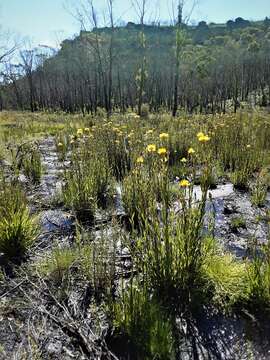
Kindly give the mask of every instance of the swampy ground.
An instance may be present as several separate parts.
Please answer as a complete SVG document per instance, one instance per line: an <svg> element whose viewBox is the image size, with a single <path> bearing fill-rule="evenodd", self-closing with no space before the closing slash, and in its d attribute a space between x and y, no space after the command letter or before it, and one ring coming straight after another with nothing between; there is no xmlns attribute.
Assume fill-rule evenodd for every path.
<svg viewBox="0 0 270 360"><path fill-rule="evenodd" d="M270 202L270 115L262 111L243 111L236 114L198 116L185 114L174 119L168 114L146 114L142 118L133 113L115 114L108 120L102 112L93 116L41 113L36 114L7 112L0 113L0 161L1 165L0 206L0 359L270 359L270 255L269 238Z"/></svg>

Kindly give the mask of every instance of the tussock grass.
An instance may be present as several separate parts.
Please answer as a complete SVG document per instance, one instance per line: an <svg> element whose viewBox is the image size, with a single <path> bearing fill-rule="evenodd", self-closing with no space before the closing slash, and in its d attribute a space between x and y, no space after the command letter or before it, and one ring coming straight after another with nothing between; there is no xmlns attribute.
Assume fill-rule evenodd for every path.
<svg viewBox="0 0 270 360"><path fill-rule="evenodd" d="M22 191L16 184L10 184L3 181L0 187L0 251L8 261L19 262L24 258L28 250L34 242L38 233L38 229L36 219L30 215L26 200Z"/></svg>

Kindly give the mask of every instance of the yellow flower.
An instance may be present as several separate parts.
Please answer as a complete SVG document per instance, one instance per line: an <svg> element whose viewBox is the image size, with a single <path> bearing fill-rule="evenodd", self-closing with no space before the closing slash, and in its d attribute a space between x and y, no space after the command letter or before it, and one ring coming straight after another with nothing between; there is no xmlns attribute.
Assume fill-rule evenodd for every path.
<svg viewBox="0 0 270 360"><path fill-rule="evenodd" d="M156 152L156 145L154 144L149 144L147 147L147 151L150 152Z"/></svg>
<svg viewBox="0 0 270 360"><path fill-rule="evenodd" d="M197 137L200 138L204 136L204 133L203 132L199 132L198 134L197 132Z"/></svg>
<svg viewBox="0 0 270 360"><path fill-rule="evenodd" d="M83 128L82 130L81 128L77 130L77 134L78 136L82 136L83 134Z"/></svg>
<svg viewBox="0 0 270 360"><path fill-rule="evenodd" d="M141 164L144 162L144 158L141 156L139 156L136 161L136 163Z"/></svg>
<svg viewBox="0 0 270 360"><path fill-rule="evenodd" d="M190 155L194 154L195 152L196 151L192 148L189 148L188 153Z"/></svg>
<svg viewBox="0 0 270 360"><path fill-rule="evenodd" d="M185 157L180 160L182 163L186 163L187 161L187 159Z"/></svg>
<svg viewBox="0 0 270 360"><path fill-rule="evenodd" d="M179 184L180 187L189 187L190 186L190 182L188 180L184 179L185 180L181 180Z"/></svg>
<svg viewBox="0 0 270 360"><path fill-rule="evenodd" d="M169 134L167 133L161 133L159 136L160 140L168 139L169 138Z"/></svg>
<svg viewBox="0 0 270 360"><path fill-rule="evenodd" d="M91 132L90 131L90 128L86 127L85 129L84 127L84 132L87 133Z"/></svg>
<svg viewBox="0 0 270 360"><path fill-rule="evenodd" d="M59 142L58 145L59 148L63 148L63 143Z"/></svg>
<svg viewBox="0 0 270 360"><path fill-rule="evenodd" d="M166 155L167 151L166 148L162 147L164 148L160 148L158 149L158 153L161 157L162 156Z"/></svg>
<svg viewBox="0 0 270 360"><path fill-rule="evenodd" d="M201 142L206 142L210 141L210 137L207 135L202 135L204 136L201 136L197 139Z"/></svg>

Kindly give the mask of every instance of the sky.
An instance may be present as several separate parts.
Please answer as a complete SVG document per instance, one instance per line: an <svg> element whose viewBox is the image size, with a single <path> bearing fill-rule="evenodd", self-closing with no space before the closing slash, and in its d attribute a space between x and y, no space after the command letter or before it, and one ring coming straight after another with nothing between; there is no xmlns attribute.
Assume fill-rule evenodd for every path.
<svg viewBox="0 0 270 360"><path fill-rule="evenodd" d="M80 31L80 26L76 20L71 14L72 4L78 4L81 0L0 0L0 24L3 29L13 31L23 37L27 37L34 45L43 44L41 45L55 46L65 38L70 38ZM192 15L192 19L195 21L203 20L209 22L223 22L240 16L246 19L264 19L266 16L270 17L270 0L198 0L199 3ZM146 17L153 19L157 17L163 20L170 20L172 13L170 4L172 0L148 0L149 4L149 10ZM130 4L132 0L115 0L115 17L124 21L136 21L136 14ZM106 0L94 0L95 5L99 10L99 18L102 22ZM191 3L194 0L186 0Z"/></svg>

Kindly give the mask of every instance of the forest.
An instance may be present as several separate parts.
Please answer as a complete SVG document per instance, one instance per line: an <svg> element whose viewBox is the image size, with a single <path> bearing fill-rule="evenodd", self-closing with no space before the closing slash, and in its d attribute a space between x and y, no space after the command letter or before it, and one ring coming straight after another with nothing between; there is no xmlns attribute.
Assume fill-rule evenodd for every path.
<svg viewBox="0 0 270 360"><path fill-rule="evenodd" d="M123 113L129 108L139 107L140 113L142 104L148 104L150 111L157 112L161 110L171 111L175 115L178 107L190 113L226 113L228 102L235 112L243 101L248 104L266 106L270 103L270 67L269 62L270 40L270 18L260 22L251 22L240 18L223 24L208 24L202 20L197 26L180 25L164 26L157 24L149 25L129 23L123 27L115 26L112 19L111 27L103 28L94 27L92 31L83 30L72 40L64 40L59 51L54 55L47 49L37 48L20 51L19 61L15 65L7 62L3 70L4 79L1 88L0 107L7 109L41 111L45 110L70 112L96 113L98 108L106 109L108 115L118 108Z"/></svg>

